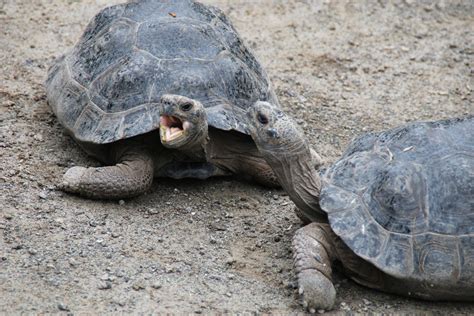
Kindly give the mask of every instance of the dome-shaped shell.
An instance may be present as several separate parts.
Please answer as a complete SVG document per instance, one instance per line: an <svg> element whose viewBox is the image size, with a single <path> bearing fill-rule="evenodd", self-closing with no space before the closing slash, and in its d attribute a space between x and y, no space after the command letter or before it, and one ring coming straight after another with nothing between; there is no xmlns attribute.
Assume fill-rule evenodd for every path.
<svg viewBox="0 0 474 316"><path fill-rule="evenodd" d="M211 126L226 130L235 130L246 133L245 114L248 107L258 100L265 100L278 104L266 74L250 51L244 45L232 25L219 9L188 0L171 1L143 0L108 7L95 16L74 48L66 55L58 59L49 72L46 84L48 100L59 120L78 140L100 144L107 143L145 133L158 128L161 109L158 101L163 94L178 94L200 101L207 109L208 121Z"/></svg>
<svg viewBox="0 0 474 316"><path fill-rule="evenodd" d="M474 268L474 115L465 118L423 123L415 123L399 128L376 134L368 134L354 141L341 159L324 173L320 204L327 213L332 228L355 253L373 264L383 271L395 277L410 280L423 280L427 286L448 282L462 285L472 281Z"/></svg>

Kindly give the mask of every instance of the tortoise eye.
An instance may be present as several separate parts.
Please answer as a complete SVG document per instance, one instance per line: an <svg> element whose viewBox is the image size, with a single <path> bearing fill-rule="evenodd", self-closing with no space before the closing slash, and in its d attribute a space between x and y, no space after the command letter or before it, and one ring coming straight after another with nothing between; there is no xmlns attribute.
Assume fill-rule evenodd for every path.
<svg viewBox="0 0 474 316"><path fill-rule="evenodd" d="M266 116L263 114L262 113L258 113L257 116L258 121L262 124L266 125L269 122L267 116Z"/></svg>
<svg viewBox="0 0 474 316"><path fill-rule="evenodd" d="M189 102L187 102L182 104L181 103L180 108L181 110L186 112L191 110L193 106L193 104Z"/></svg>

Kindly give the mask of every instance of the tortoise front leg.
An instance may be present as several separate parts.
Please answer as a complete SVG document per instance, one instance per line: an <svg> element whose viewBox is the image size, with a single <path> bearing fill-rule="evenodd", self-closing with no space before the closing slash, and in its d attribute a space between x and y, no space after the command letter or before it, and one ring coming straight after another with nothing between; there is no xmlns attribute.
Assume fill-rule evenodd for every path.
<svg viewBox="0 0 474 316"><path fill-rule="evenodd" d="M304 307L312 313L319 309L323 309L327 310L333 307L335 300L336 292L332 282L332 271L331 264L335 259L334 254L336 253L333 240L335 235L331 230L328 224L316 223L311 223L297 231L293 239L294 259L294 266L297 276L299 288L299 292L302 297Z"/></svg>
<svg viewBox="0 0 474 316"><path fill-rule="evenodd" d="M272 188L281 187L281 186L275 174L271 168L266 162L263 158L249 155L247 156L241 156L239 163L240 169L238 172L243 174L247 176L254 181L264 186Z"/></svg>
<svg viewBox="0 0 474 316"><path fill-rule="evenodd" d="M122 155L116 165L96 168L92 167L87 168L78 166L70 168L64 175L62 184L60 186L62 190L91 198L102 199L116 199L127 198L139 195L148 190L151 186L153 179L154 170L152 158L148 152L144 151L135 151L132 149Z"/></svg>

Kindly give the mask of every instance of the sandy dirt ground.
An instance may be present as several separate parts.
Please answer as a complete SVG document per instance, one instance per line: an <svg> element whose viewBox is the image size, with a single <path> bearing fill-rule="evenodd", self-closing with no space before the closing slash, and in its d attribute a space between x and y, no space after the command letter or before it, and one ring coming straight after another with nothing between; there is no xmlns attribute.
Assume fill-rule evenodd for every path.
<svg viewBox="0 0 474 316"><path fill-rule="evenodd" d="M227 312L276 313L302 313L292 269L291 238L301 224L293 212L293 205L282 190L271 190L231 178L191 181L157 180L147 195L121 202L87 200L58 191L55 186L67 168L74 165L95 165L63 131L47 105L43 84L47 70L53 59L73 45L92 16L105 6L120 2L115 0L0 0L0 313L85 313L122 312L145 313L158 312L191 313ZM282 104L304 129L311 143L329 163L337 159L352 138L364 132L389 128L409 121L438 119L474 113L474 3L470 1L342 1L284 0L231 1L217 0L204 2L222 7L267 70ZM474 314L473 304L425 302L385 294L361 287L337 273L335 279L338 294L334 314L348 312L458 314Z"/></svg>

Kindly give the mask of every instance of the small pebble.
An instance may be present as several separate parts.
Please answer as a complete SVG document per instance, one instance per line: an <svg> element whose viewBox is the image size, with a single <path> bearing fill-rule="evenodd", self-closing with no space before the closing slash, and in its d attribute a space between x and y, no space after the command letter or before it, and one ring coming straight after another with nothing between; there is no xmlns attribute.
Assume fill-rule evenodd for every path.
<svg viewBox="0 0 474 316"><path fill-rule="evenodd" d="M161 283L157 282L155 282L150 286L155 289L159 289L163 287L162 286Z"/></svg>
<svg viewBox="0 0 474 316"><path fill-rule="evenodd" d="M148 211L149 214L152 215L158 214L160 212L155 208L150 208Z"/></svg>
<svg viewBox="0 0 474 316"><path fill-rule="evenodd" d="M100 278L102 281L109 281L109 275L107 274L102 275Z"/></svg>
<svg viewBox="0 0 474 316"><path fill-rule="evenodd" d="M119 298L115 298L111 301L114 303L118 305L123 307L124 306L126 305L126 301L123 299Z"/></svg>
<svg viewBox="0 0 474 316"><path fill-rule="evenodd" d="M74 258L70 258L69 261L68 261L71 266L77 266L78 264L78 263Z"/></svg>
<svg viewBox="0 0 474 316"><path fill-rule="evenodd" d="M62 311L69 311L69 307L63 303L58 303L57 308Z"/></svg>
<svg viewBox="0 0 474 316"><path fill-rule="evenodd" d="M121 206L125 204L125 201L123 200L119 200L119 205L121 205Z"/></svg>
<svg viewBox="0 0 474 316"><path fill-rule="evenodd" d="M98 286L98 289L103 290L111 289L112 287L112 283L108 281L104 281L106 282L100 282Z"/></svg>
<svg viewBox="0 0 474 316"><path fill-rule="evenodd" d="M132 287L133 289L137 291L145 289L145 285L143 283L139 282L135 283Z"/></svg>
<svg viewBox="0 0 474 316"><path fill-rule="evenodd" d="M43 136L41 134L37 134L33 136L34 139L38 141L43 141Z"/></svg>

